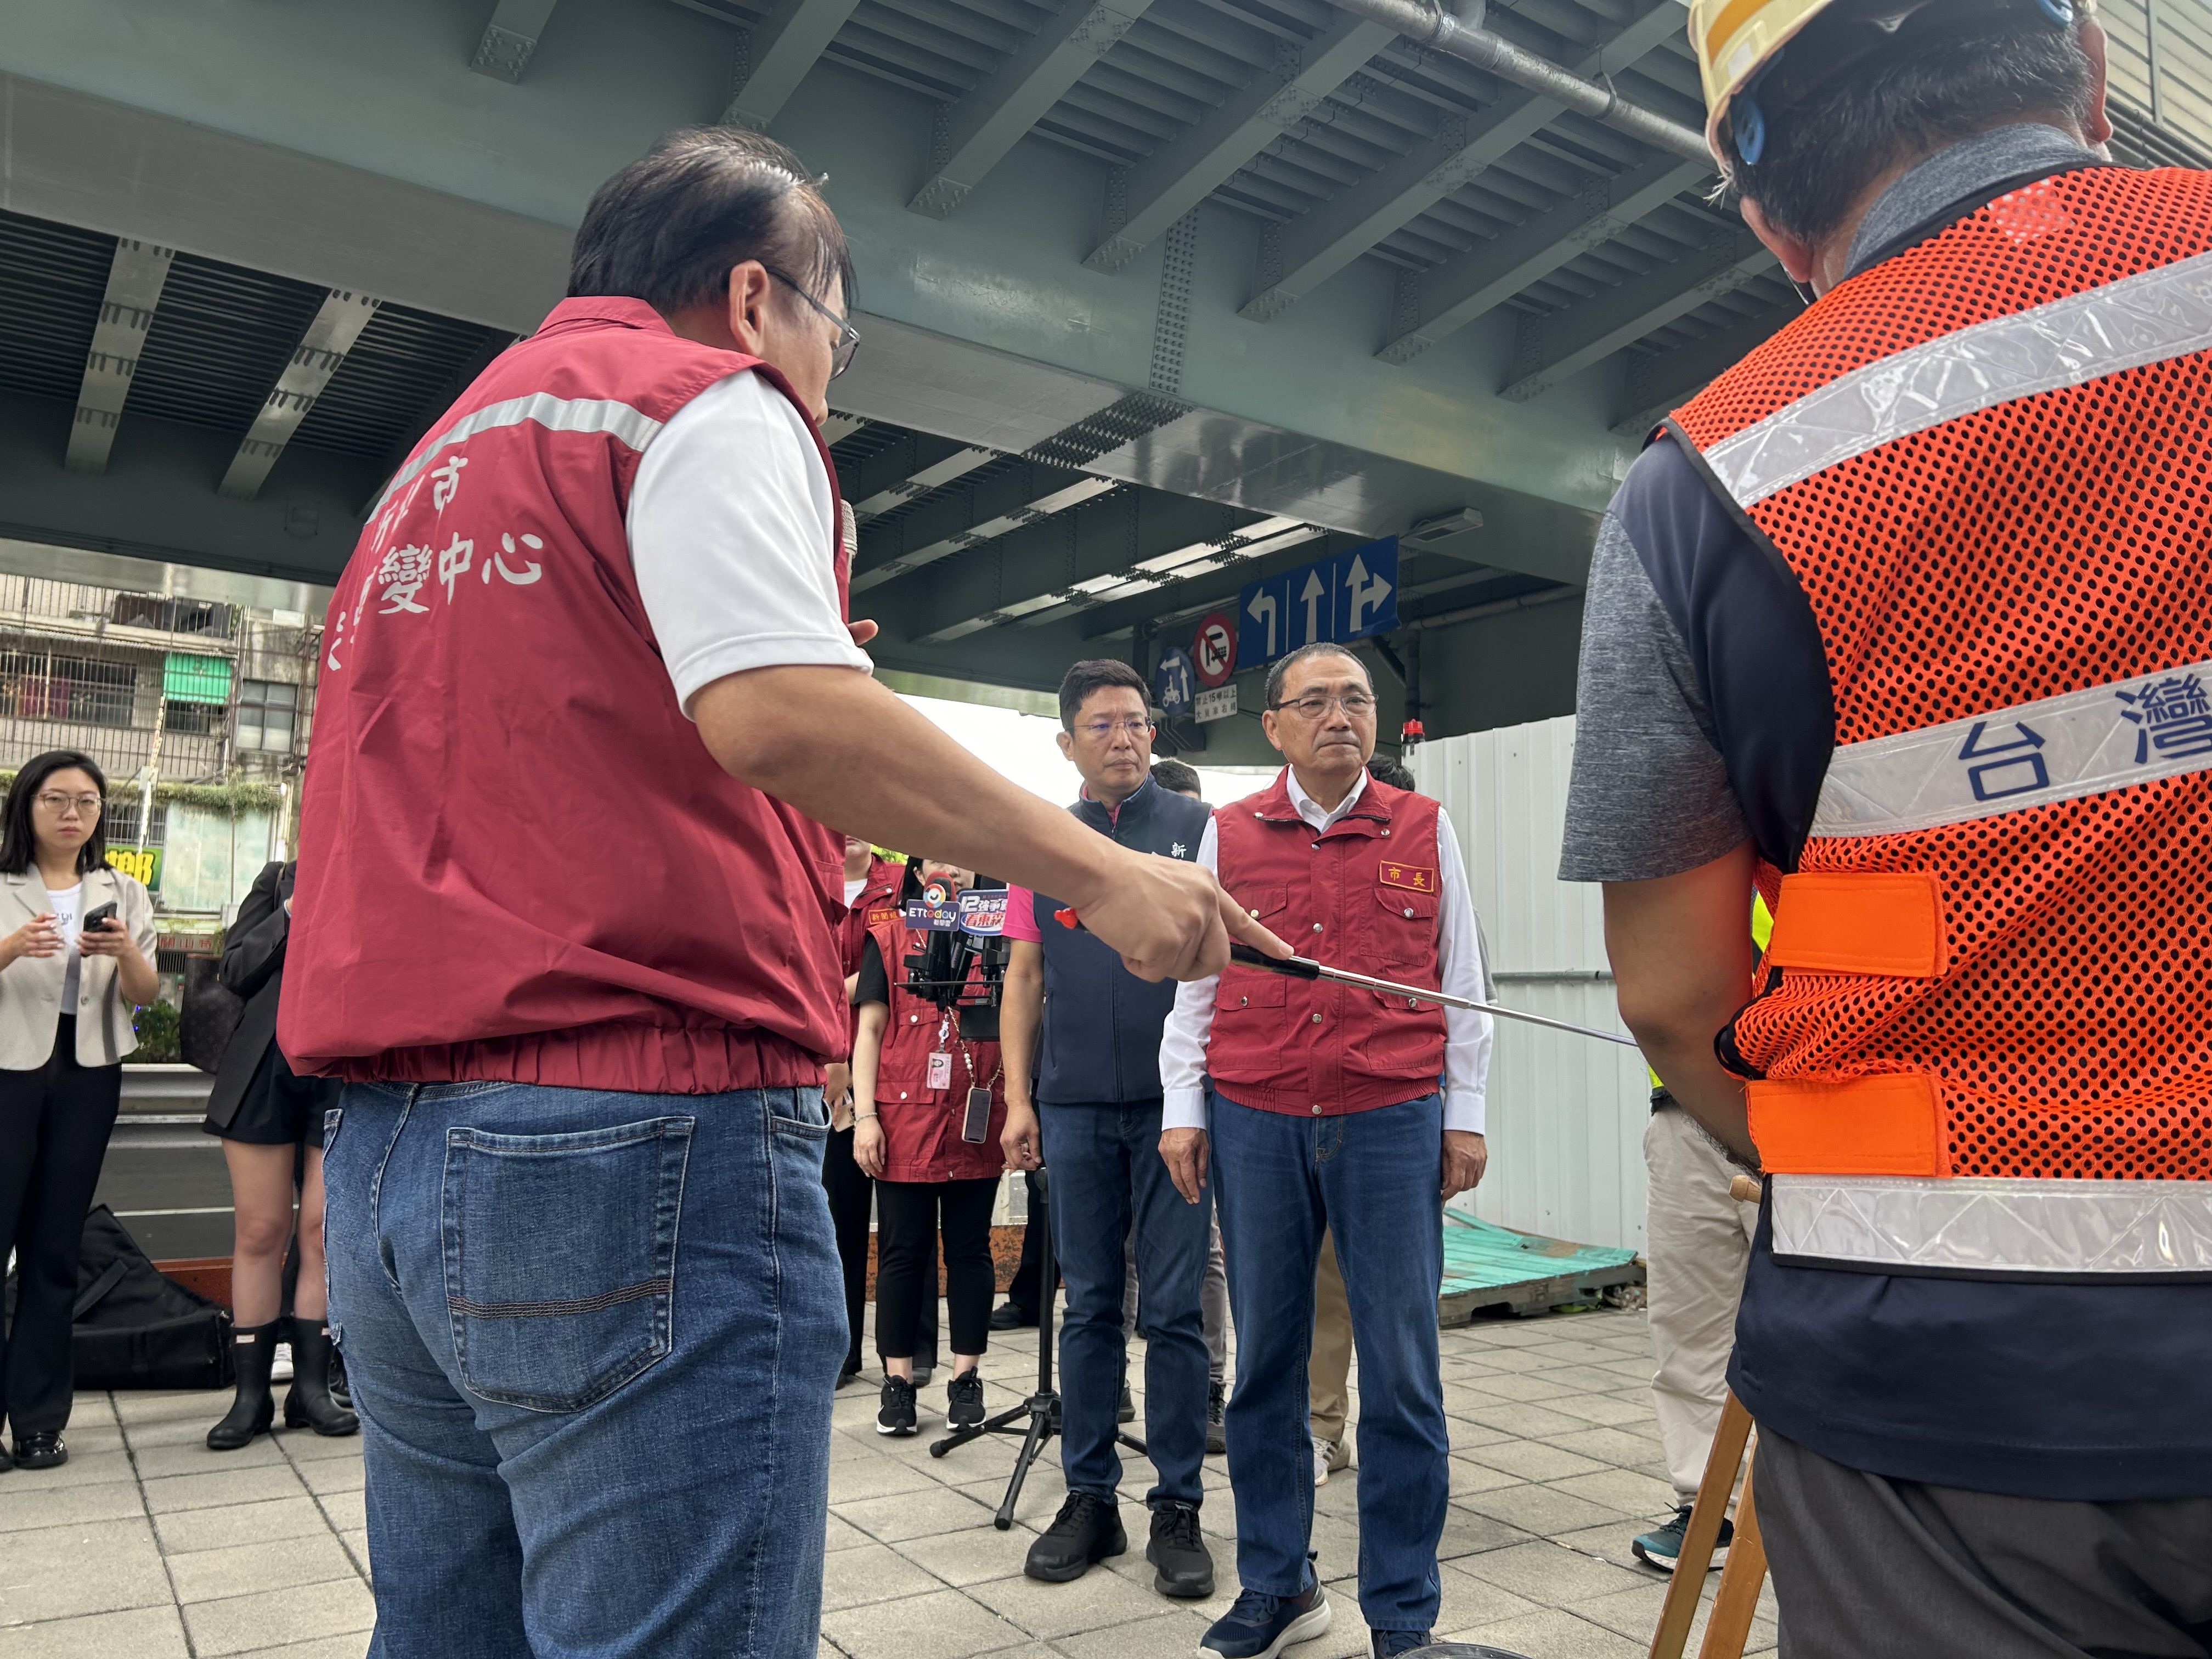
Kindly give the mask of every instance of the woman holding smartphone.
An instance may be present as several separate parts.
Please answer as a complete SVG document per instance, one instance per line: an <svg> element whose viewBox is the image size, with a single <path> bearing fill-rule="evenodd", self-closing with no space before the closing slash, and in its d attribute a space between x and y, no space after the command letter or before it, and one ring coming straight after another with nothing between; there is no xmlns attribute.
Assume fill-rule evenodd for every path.
<svg viewBox="0 0 2212 1659"><path fill-rule="evenodd" d="M0 1245L12 1243L18 1262L18 1300L12 1329L0 1347L0 1405L13 1431L13 1463L22 1468L53 1468L68 1460L63 1435L72 1402L71 1326L82 1230L119 1105L121 1059L137 1047L131 1012L155 1000L156 938L150 898L137 879L107 866L101 820L106 786L100 769L82 752L55 750L35 757L18 771L0 808Z"/></svg>
<svg viewBox="0 0 2212 1659"><path fill-rule="evenodd" d="M855 1123L853 1156L860 1170L874 1180L878 1226L877 1346L884 1370L877 1425L879 1435L913 1435L918 1427L914 1359L924 1303L935 1305L937 1247L941 1229L953 1365L945 1421L953 1429L980 1423L985 1413L979 1359L986 1346L994 1281L989 1221L1005 1158L999 1139L1006 1112L996 1010L972 967L966 987L941 987L945 1002L908 990L907 957L926 951L933 935L892 916L869 927L854 1000L859 1012L852 1064ZM921 866L923 881L953 893L975 885L972 873L933 861Z"/></svg>

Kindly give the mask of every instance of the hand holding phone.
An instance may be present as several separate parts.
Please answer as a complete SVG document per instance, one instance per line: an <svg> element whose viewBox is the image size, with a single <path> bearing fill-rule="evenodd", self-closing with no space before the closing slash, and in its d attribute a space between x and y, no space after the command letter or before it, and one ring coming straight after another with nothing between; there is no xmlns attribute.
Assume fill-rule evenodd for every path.
<svg viewBox="0 0 2212 1659"><path fill-rule="evenodd" d="M111 901L94 908L84 916L80 925L79 949L81 952L94 955L113 955L121 949L124 939L119 925L110 927L116 922L117 904Z"/></svg>

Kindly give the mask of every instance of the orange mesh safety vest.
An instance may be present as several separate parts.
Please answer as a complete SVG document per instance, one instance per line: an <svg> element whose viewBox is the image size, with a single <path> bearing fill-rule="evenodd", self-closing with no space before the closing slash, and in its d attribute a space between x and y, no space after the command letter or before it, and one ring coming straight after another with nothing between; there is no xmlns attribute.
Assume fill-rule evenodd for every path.
<svg viewBox="0 0 2212 1659"><path fill-rule="evenodd" d="M1777 919L1754 999L1722 1036L1747 1076L1753 1133L1776 1185L1776 1252L1933 1271L2212 1274L2212 173L2094 167L2048 179L2001 198L1844 283L1680 411L1669 427L1796 577L1817 620L1832 682L1837 745L1797 870L1759 872Z"/></svg>

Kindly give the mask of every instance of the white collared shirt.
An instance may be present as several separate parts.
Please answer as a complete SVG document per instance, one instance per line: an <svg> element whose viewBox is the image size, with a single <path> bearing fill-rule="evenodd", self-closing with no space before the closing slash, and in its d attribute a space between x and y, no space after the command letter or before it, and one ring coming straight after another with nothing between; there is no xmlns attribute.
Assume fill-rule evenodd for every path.
<svg viewBox="0 0 2212 1659"><path fill-rule="evenodd" d="M1163 1128L1205 1127L1205 1064L1213 1013L1217 980L1211 977L1182 983L1163 1033L1160 1063L1164 1090ZM1480 942L1458 843L1445 813L1438 808L1437 860L1439 872L1439 989L1455 996L1484 1000L1485 979ZM1486 1127L1486 1093L1493 1023L1490 1015L1470 1010L1445 1008L1444 1128L1480 1133ZM1369 780L1364 770L1343 801L1333 811L1322 808L1301 787L1294 772L1285 769L1286 793L1299 817L1318 833L1346 817L1362 798ZM1218 874L1218 846L1215 823L1209 820L1196 855L1196 863Z"/></svg>

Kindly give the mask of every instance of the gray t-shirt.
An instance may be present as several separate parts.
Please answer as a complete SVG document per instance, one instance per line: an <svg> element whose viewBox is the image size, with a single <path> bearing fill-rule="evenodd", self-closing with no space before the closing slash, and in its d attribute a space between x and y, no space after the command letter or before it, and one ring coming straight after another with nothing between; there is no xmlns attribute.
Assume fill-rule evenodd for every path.
<svg viewBox="0 0 2212 1659"><path fill-rule="evenodd" d="M1563 881L1607 882L1650 879L1682 873L1729 852L1750 835L1742 801L1731 782L1690 650L1665 607L1622 520L1623 500L1643 482L1632 474L1600 525L1587 589L1578 674L1576 742L1559 873ZM2097 158L2055 127L2027 123L1998 128L1951 146L1900 176L1872 207L1852 240L1852 275L1893 251L1898 240L1942 224L1986 200L2004 181L2089 162Z"/></svg>

